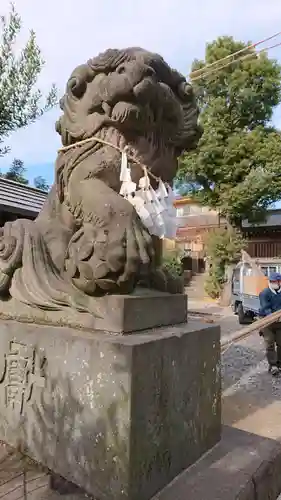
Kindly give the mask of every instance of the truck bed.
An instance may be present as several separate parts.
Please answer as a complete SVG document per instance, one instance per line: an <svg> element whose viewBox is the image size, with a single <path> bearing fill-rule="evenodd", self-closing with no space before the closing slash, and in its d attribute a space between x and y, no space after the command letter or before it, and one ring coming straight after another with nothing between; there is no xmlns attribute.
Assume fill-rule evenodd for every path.
<svg viewBox="0 0 281 500"><path fill-rule="evenodd" d="M257 295L241 294L242 303L244 311L250 311L254 313L254 314L258 314L260 306L260 303L259 298Z"/></svg>

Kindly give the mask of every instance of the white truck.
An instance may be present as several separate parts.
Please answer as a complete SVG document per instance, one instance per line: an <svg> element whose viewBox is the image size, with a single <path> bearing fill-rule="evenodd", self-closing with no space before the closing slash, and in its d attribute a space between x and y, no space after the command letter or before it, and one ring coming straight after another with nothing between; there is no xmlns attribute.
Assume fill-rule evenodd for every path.
<svg viewBox="0 0 281 500"><path fill-rule="evenodd" d="M262 287L268 286L265 277L269 277L270 273L277 272L281 273L281 259L258 259L254 260L248 259L248 261L242 260L235 268L232 275L232 292L231 305L234 312L238 317L239 325L248 324L258 317L260 305L259 298L259 293ZM260 290L257 286L249 285L249 279L254 278L257 274L257 267L259 270L259 274Z"/></svg>

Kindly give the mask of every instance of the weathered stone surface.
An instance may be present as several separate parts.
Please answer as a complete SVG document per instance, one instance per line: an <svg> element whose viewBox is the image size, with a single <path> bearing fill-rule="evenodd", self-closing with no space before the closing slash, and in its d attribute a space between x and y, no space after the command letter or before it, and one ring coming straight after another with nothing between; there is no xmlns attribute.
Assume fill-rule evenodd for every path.
<svg viewBox="0 0 281 500"><path fill-rule="evenodd" d="M121 153L129 155L132 180L138 186L141 178L149 172L153 189L162 186L161 207L154 211L154 223L162 213L162 227L169 227L163 223L173 205L159 180L171 187L178 168L178 158L182 151L189 151L195 148L202 134L198 121L198 109L193 89L184 76L171 68L159 55L137 47L121 49L110 49L74 69L67 83L65 95L59 102L62 114L56 125L63 147L58 153L54 174L55 182L39 215L35 221L20 219L6 224L0 231L0 297L10 295L21 302L48 310L61 310L64 306L94 314L89 296L130 293L141 283L144 287L180 294L184 283L161 266L161 241L159 231L148 229L148 211L142 219L132 196L121 197ZM152 203L148 203L152 212Z"/></svg>
<svg viewBox="0 0 281 500"><path fill-rule="evenodd" d="M40 323L58 326L68 326L81 329L86 329L106 331L112 333L129 333L146 329L172 325L183 323L187 322L187 296L183 294L171 294L142 289L139 289L131 295L109 295L97 298L92 298L97 315L96 316L86 313L79 313L75 309L65 308L60 311L49 311L31 307L12 298L4 302L0 300L0 316L13 319L23 322Z"/></svg>
<svg viewBox="0 0 281 500"><path fill-rule="evenodd" d="M80 332L70 329L31 325L1 320L0 328L0 438L14 446L21 444L32 457L86 490L100 500L148 500L184 469L194 462L220 439L220 327L201 325L197 322L170 328L162 328L126 336L114 336L107 334Z"/></svg>

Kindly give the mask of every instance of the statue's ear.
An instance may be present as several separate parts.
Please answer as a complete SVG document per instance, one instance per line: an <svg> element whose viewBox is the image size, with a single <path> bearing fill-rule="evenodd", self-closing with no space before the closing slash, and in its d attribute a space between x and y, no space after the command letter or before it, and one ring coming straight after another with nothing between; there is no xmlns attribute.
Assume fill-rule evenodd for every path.
<svg viewBox="0 0 281 500"><path fill-rule="evenodd" d="M60 119L56 121L55 125L55 129L58 134L61 135L61 121Z"/></svg>
<svg viewBox="0 0 281 500"><path fill-rule="evenodd" d="M87 64L83 64L75 68L70 77L67 83L66 93L78 99L82 97L86 91L87 87L87 83L89 83L94 78L95 74L91 68Z"/></svg>
<svg viewBox="0 0 281 500"><path fill-rule="evenodd" d="M185 102L195 102L195 95L192 87L188 82L184 81L179 84L177 88L178 95L181 100Z"/></svg>
<svg viewBox="0 0 281 500"><path fill-rule="evenodd" d="M62 111L64 110L65 96L63 96L59 101L59 106Z"/></svg>
<svg viewBox="0 0 281 500"><path fill-rule="evenodd" d="M87 86L86 80L82 80L77 77L74 76L69 79L67 86L67 93L71 94L78 99L80 99L84 94L86 90Z"/></svg>

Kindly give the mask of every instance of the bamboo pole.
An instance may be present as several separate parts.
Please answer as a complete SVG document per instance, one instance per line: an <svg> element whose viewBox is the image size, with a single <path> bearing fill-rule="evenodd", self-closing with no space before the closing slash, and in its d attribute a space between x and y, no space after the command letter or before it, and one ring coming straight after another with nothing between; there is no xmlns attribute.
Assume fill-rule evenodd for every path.
<svg viewBox="0 0 281 500"><path fill-rule="evenodd" d="M252 333L257 330L259 330L270 325L271 324L280 320L281 316L281 309L267 316L256 321L250 325L242 328L234 332L234 336L231 340L227 340L221 343L221 348L222 354L228 349L235 343L240 340L242 340L249 336Z"/></svg>

